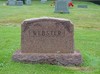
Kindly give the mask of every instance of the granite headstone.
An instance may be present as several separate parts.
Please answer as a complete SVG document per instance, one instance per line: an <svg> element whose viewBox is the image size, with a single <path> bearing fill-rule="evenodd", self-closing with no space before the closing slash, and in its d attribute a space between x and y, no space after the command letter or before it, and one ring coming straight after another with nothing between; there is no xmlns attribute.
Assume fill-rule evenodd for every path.
<svg viewBox="0 0 100 74"><path fill-rule="evenodd" d="M68 4L71 0L56 0L55 3L55 12L56 12L69 13L69 9Z"/></svg>
<svg viewBox="0 0 100 74"><path fill-rule="evenodd" d="M16 5L16 0L8 0L7 3L7 5L12 6Z"/></svg>
<svg viewBox="0 0 100 74"><path fill-rule="evenodd" d="M25 4L27 5L31 5L31 2L33 1L29 0L25 0Z"/></svg>
<svg viewBox="0 0 100 74"><path fill-rule="evenodd" d="M57 18L50 18L46 17L44 18L39 18L29 19L25 20L22 24L21 33L21 50L16 51L13 56L13 60L23 62L30 63L28 62L33 63L43 63L54 64L67 66L68 65L80 65L82 61L82 59L81 55L78 51L74 50L74 27L70 20L63 19Z"/></svg>

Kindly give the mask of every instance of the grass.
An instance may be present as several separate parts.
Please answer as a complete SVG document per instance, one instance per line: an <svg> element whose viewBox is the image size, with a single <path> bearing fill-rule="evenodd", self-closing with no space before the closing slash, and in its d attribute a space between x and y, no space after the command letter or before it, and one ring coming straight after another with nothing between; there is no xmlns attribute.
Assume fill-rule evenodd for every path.
<svg viewBox="0 0 100 74"><path fill-rule="evenodd" d="M74 2L74 8L70 8L70 14L64 14L54 13L54 7L49 5L52 3L48 1L46 4L42 4L38 1L34 1L32 5L30 6L26 6L26 5L19 7L21 6L5 6L4 3L5 3L4 1L0 1L0 74L99 74L100 72L100 6L89 2ZM19 63L12 61L12 54L18 49L20 49L20 34L21 32L20 25L23 20L28 18L43 17L43 16L54 17L70 19L74 24L75 30L75 37L74 35L75 41L75 49L80 50L81 53L83 58L83 63L78 67L65 67L53 65L43 64L27 64ZM88 4L88 8L86 9L77 8L78 3L79 4Z"/></svg>

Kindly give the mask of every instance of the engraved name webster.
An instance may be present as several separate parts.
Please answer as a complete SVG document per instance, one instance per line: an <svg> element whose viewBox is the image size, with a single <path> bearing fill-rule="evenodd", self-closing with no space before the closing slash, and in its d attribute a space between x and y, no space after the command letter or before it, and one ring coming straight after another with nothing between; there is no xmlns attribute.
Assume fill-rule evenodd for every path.
<svg viewBox="0 0 100 74"><path fill-rule="evenodd" d="M57 36L55 37L60 36L64 36L64 33L66 32L59 30L30 30L29 32L31 37L38 37L42 36L49 37L54 37Z"/></svg>

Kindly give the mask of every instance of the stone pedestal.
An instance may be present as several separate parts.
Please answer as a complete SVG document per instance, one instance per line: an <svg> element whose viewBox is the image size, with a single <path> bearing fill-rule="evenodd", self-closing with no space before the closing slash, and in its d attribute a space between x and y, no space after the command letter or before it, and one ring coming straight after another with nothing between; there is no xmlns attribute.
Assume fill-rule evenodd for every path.
<svg viewBox="0 0 100 74"><path fill-rule="evenodd" d="M82 59L81 55L78 51L74 51L74 53L67 53L69 54L63 53L58 54L60 53L22 53L21 50L17 50L19 51L15 51L17 52L13 54L13 60L17 61L18 62L29 63L38 64L36 63L45 64L59 65L68 66L74 66L72 65L77 66L78 66L82 63Z"/></svg>

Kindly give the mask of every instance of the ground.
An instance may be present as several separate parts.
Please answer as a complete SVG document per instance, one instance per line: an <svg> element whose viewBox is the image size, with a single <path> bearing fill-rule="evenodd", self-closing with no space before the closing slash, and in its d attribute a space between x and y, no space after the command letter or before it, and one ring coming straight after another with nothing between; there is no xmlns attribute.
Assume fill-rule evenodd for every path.
<svg viewBox="0 0 100 74"><path fill-rule="evenodd" d="M68 74L99 74L100 72L100 6L89 2L74 2L74 7L72 8L70 8L70 14L64 14L54 13L54 6L49 6L51 5L51 1L49 1L45 4L41 4L39 1L35 1L29 6L26 5L22 6L7 6L5 5L5 1L0 1L0 74ZM21 43L20 45L21 23L24 19L31 18L40 17L44 17L42 16L55 17L69 19L73 22L74 26L74 33L75 45L75 49L79 50L81 53L83 58L83 62L80 66L76 67L66 67L53 65L43 64L29 64L19 63L12 61L12 55L16 50L20 49ZM77 8L78 3L79 4L88 4L88 8L83 8L85 9L79 8Z"/></svg>

